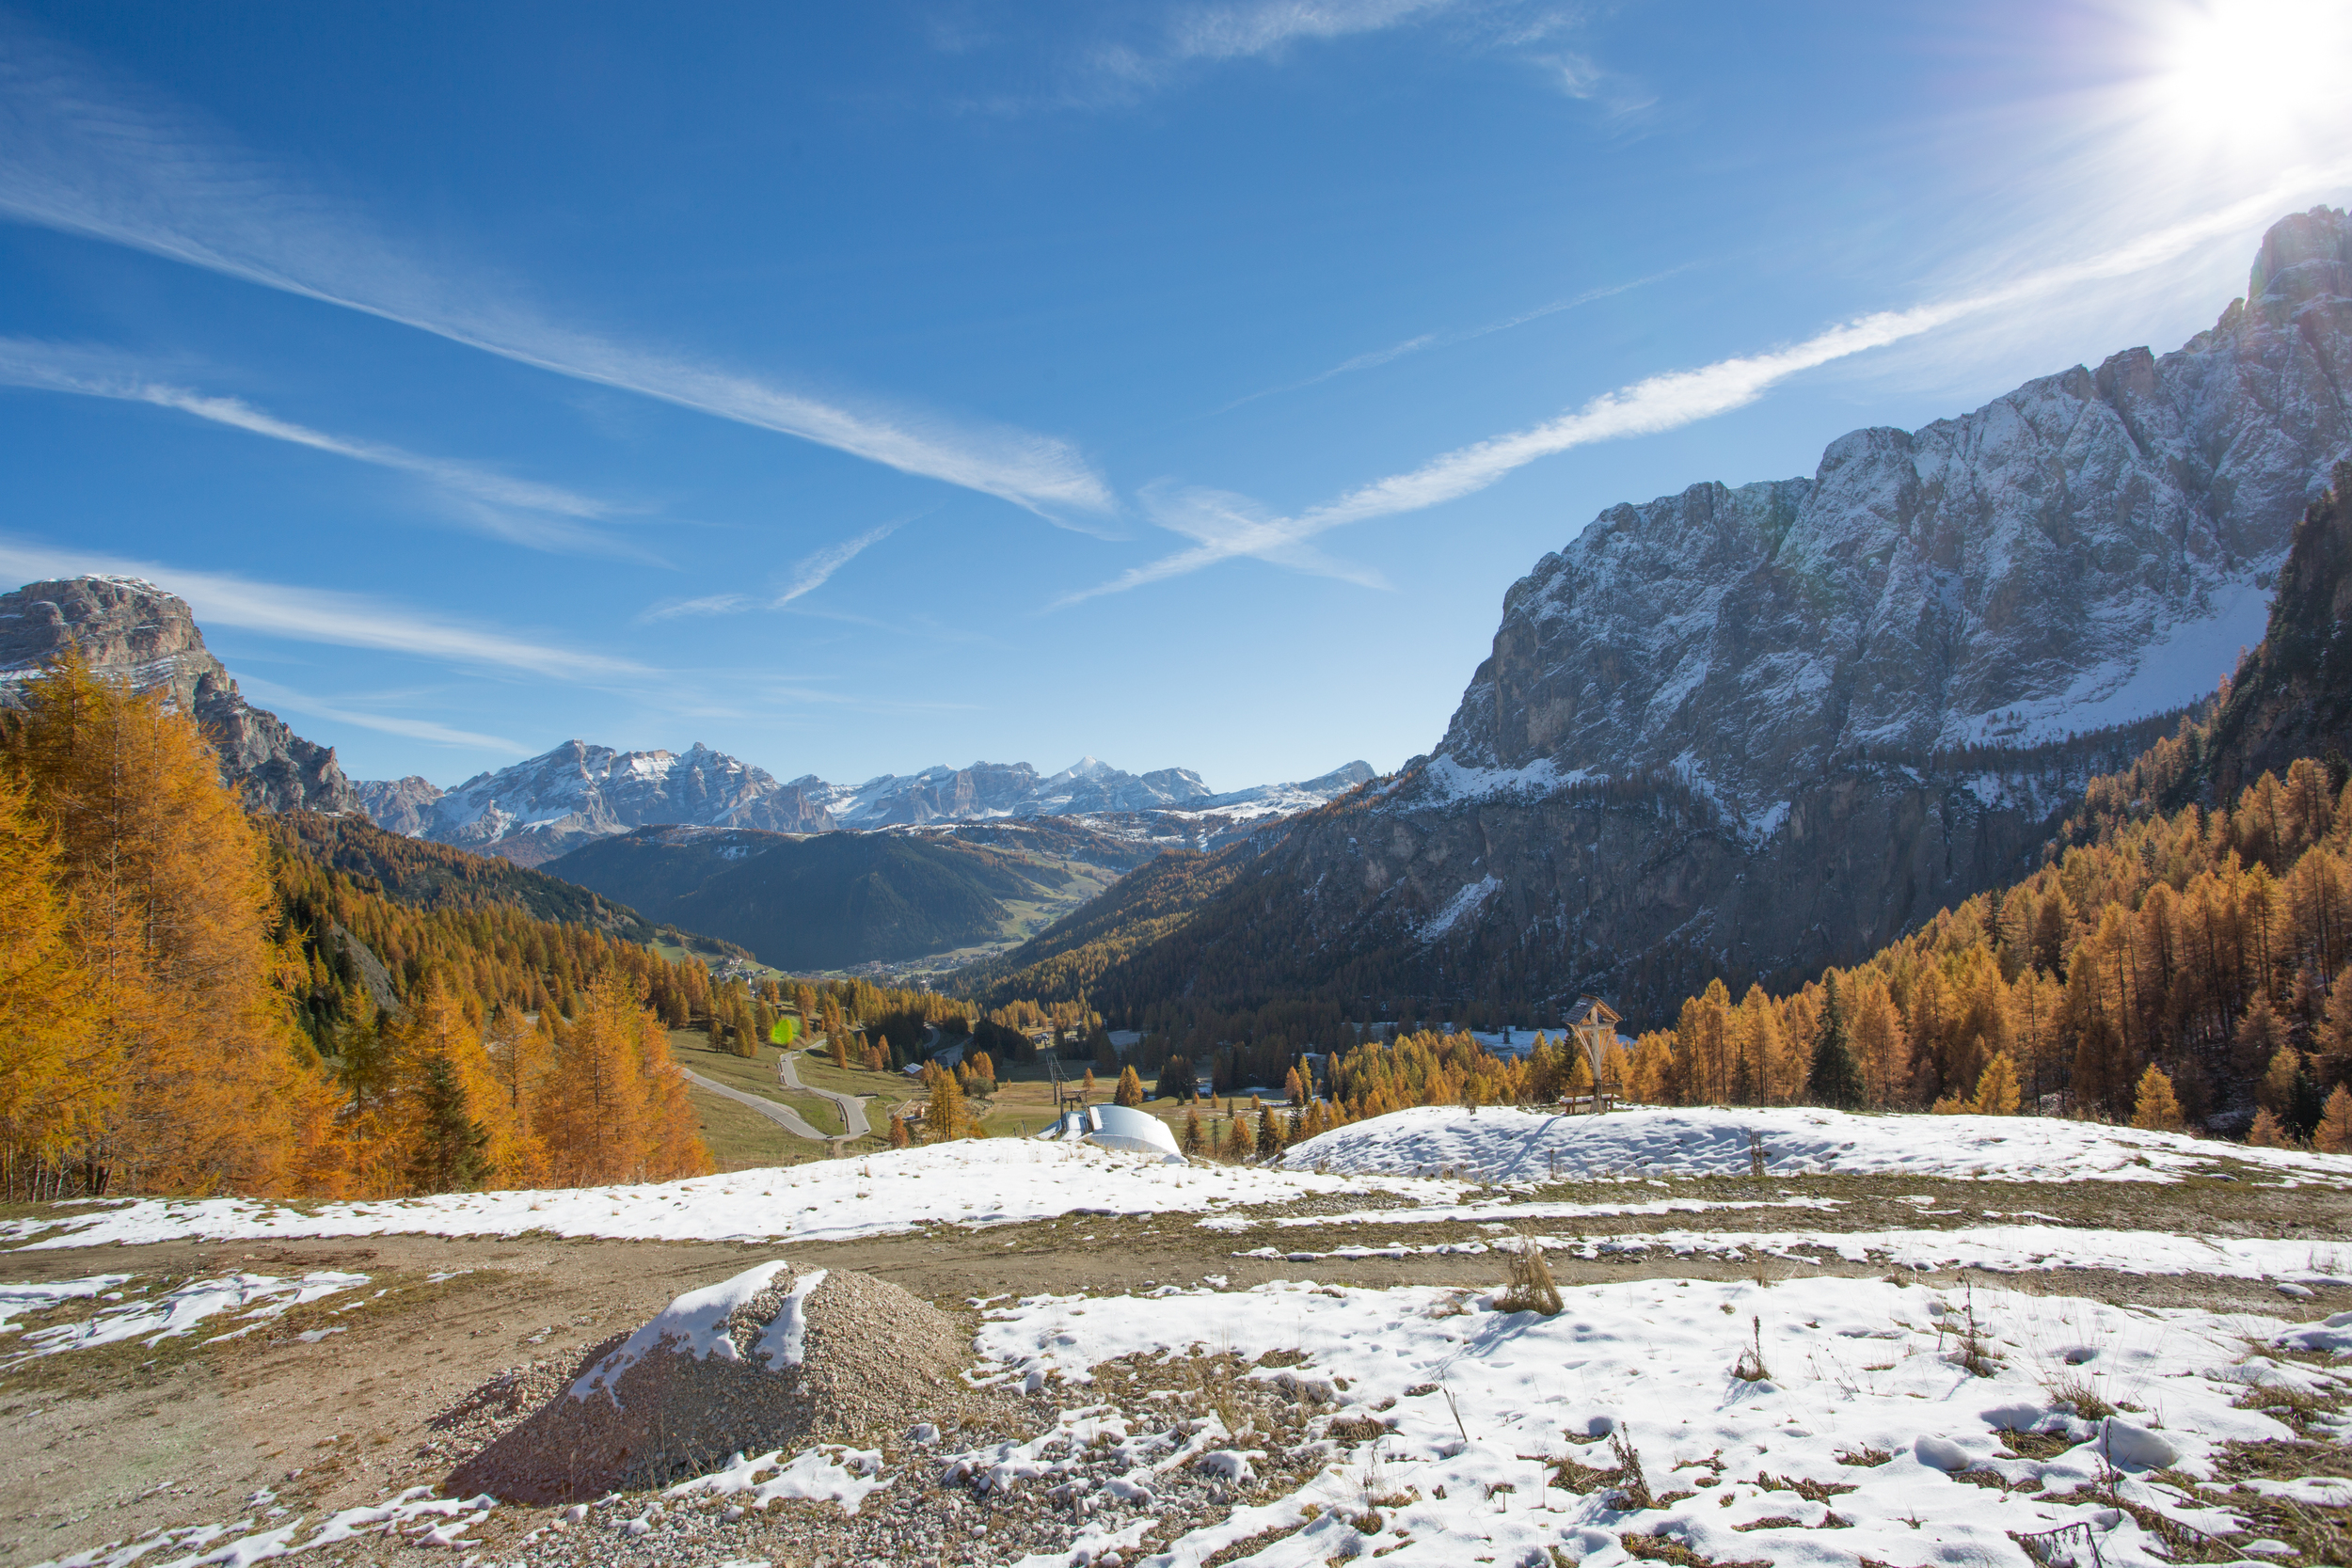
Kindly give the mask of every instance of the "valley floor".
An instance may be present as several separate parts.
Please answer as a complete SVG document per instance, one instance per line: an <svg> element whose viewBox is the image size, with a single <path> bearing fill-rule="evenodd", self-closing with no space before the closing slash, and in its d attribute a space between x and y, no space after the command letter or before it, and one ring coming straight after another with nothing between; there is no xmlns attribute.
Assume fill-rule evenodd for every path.
<svg viewBox="0 0 2352 1568"><path fill-rule="evenodd" d="M2016 1537L2079 1525L2106 1564L2188 1560L2344 1561L2352 1466L2344 1405L2352 1389L2352 1161L2286 1171L2211 1162L2096 1180L1869 1173L1672 1176L1521 1182L1191 1168L992 1140L646 1188L464 1198L283 1211L215 1202L13 1212L0 1271L0 1472L10 1476L0 1562L251 1562L292 1550L312 1560L569 1563L1323 1563L1363 1555L1404 1563L2027 1562ZM799 1265L871 1273L958 1315L976 1336L972 1376L1018 1398L1006 1430L885 1431L722 1472L710 1485L612 1498L584 1516L420 1493L518 1415L516 1368L563 1373L680 1294L779 1254ZM1565 1304L1557 1317L1497 1309L1512 1245L1540 1236Z"/></svg>

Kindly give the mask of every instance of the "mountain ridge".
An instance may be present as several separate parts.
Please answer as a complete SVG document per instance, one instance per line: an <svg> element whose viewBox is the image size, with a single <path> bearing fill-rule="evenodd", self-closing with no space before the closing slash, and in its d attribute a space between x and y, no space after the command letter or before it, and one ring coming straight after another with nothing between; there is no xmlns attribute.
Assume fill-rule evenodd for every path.
<svg viewBox="0 0 2352 1568"><path fill-rule="evenodd" d="M2027 867L2090 778L2129 764L2261 639L2268 594L2297 519L2352 448L2352 220L2321 207L2274 224L2256 253L2247 295L2171 355L2134 349L2029 382L1969 414L1909 431L1861 429L1830 443L1811 478L1697 486L1644 504L1613 506L1507 590L1495 641L1438 744L1387 783L1300 817L1221 893L1101 972L1090 993L1100 1005L1139 1007L1168 997L1238 1004L1295 991L1549 1004L1587 990L1615 995L1626 1008L1671 1006L1707 984L1807 974L1874 950L1943 908Z"/></svg>
<svg viewBox="0 0 2352 1568"><path fill-rule="evenodd" d="M1375 777L1359 760L1311 780L1216 794L1188 768L1130 774L1089 757L1055 774L1042 775L1026 763L930 768L911 775L882 775L855 786L834 785L811 774L782 784L764 769L696 743L686 752L621 752L572 738L543 754L495 771L485 771L444 792L419 776L357 783L355 796L373 821L392 831L539 865L599 837L663 824L808 833L1063 816L1125 816L1163 813L1198 819L1204 835L1263 817L1308 809Z"/></svg>
<svg viewBox="0 0 2352 1568"><path fill-rule="evenodd" d="M108 575L33 582L0 596L0 709L23 706L25 683L74 644L97 675L125 681L136 691L163 690L167 704L198 720L218 753L224 782L237 791L248 810L346 812L361 809L358 796L331 750L296 736L276 714L248 704L225 668L206 646L193 612L184 600L142 579Z"/></svg>

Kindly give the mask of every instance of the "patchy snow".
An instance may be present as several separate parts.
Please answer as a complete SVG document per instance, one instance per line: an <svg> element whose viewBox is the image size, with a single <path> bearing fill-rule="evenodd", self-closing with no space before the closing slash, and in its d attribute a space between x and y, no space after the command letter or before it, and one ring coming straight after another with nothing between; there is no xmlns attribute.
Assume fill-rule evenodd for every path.
<svg viewBox="0 0 2352 1568"><path fill-rule="evenodd" d="M1327 1445L1320 1471L1291 1494L1173 1542L1153 1563L1194 1563L1243 1535L1291 1528L1248 1560L1281 1568L1375 1555L1402 1568L1469 1563L1620 1565L1634 1560L1622 1537L1664 1535L1702 1560L1796 1563L2018 1561L2011 1536L2082 1525L2113 1568L2169 1562L2162 1541L2104 1495L2110 1479L2122 1500L2214 1533L2239 1528L2236 1517L2154 1481L2159 1466L2207 1476L2218 1444L2293 1437L2272 1416L2235 1406L2249 1381L2268 1375L2247 1345L2282 1331L2276 1318L2114 1307L2095 1301L1981 1288L1969 1294L1844 1277L1780 1283L1645 1280L1569 1289L1557 1317L1496 1313L1474 1292L1423 1288L1360 1290L1278 1281L1255 1289L1104 1298L1039 1296L987 1314L977 1346L1008 1378L1084 1386L1095 1366L1113 1357L1228 1347L1247 1362L1273 1352L1304 1353L1303 1364L1248 1376L1324 1389L1344 1418L1387 1424L1388 1435L1361 1446ZM1640 1459L1649 1504L1588 1473L1583 1492L1561 1483L1560 1462L1613 1471L1618 1443ZM2066 1378L2129 1410L2094 1423L2056 1401L2050 1389ZM2049 1459L2005 1458L2004 1430L2034 1430L2070 1444ZM1960 1337L1974 1323L1992 1374L1975 1377L1961 1365ZM1249 1438L1209 1420L1217 1450L1242 1451ZM1997 1487L1956 1483L1959 1471L2000 1478Z"/></svg>
<svg viewBox="0 0 2352 1568"><path fill-rule="evenodd" d="M225 1525L200 1525L159 1531L39 1564L39 1568L187 1568L217 1564L237 1568L372 1535L389 1537L407 1544L451 1549L470 1545L463 1534L487 1518L499 1503L487 1495L463 1499L436 1497L428 1486L416 1486L378 1504L342 1510L322 1520L305 1537L302 1519L257 1533L254 1516ZM271 1501L266 1492L248 1502Z"/></svg>
<svg viewBox="0 0 2352 1568"><path fill-rule="evenodd" d="M729 1320L769 1288L771 1279L788 1265L774 1259L719 1283L682 1294L575 1382L568 1390L575 1401L601 1391L618 1404L612 1385L645 1355L660 1351L738 1363L743 1359L728 1332ZM801 1308L807 1293L824 1279L826 1271L815 1270L797 1277L783 1306L754 1352L773 1368L800 1366L804 1325Z"/></svg>
<svg viewBox="0 0 2352 1568"><path fill-rule="evenodd" d="M799 1368L803 1362L807 1322L804 1308L808 1295L827 1278L828 1270L813 1269L799 1275L775 1316L755 1349L772 1369Z"/></svg>
<svg viewBox="0 0 2352 1568"><path fill-rule="evenodd" d="M0 1285L0 1334L15 1332L16 1320L31 1313L53 1309L68 1301L102 1296L113 1291L119 1298L121 1288L135 1276L128 1275L103 1275L64 1281Z"/></svg>
<svg viewBox="0 0 2352 1568"><path fill-rule="evenodd" d="M211 1338L238 1338L297 1306L368 1283L368 1275L319 1270L295 1280L246 1274L191 1280L155 1298L110 1289L126 1281L126 1276L104 1276L56 1286L12 1285L0 1288L0 1300L14 1304L46 1291L55 1292L47 1306L74 1295L102 1294L76 1289L93 1283L109 1287L102 1295L124 1297L84 1321L37 1329L24 1335L16 1353L0 1358L0 1367L44 1355L135 1339L151 1349L164 1339L188 1335L209 1320L229 1313L237 1325Z"/></svg>
<svg viewBox="0 0 2352 1568"><path fill-rule="evenodd" d="M1583 769L1563 772L1550 758L1540 758L1518 768L1481 768L1467 767L1441 752L1431 757L1423 769L1424 785L1438 800L1467 801L1511 795L1547 795L1594 775Z"/></svg>
<svg viewBox="0 0 2352 1568"><path fill-rule="evenodd" d="M1471 915L1500 890L1502 884L1498 879L1489 874L1459 890L1435 916L1422 927L1419 934L1422 942L1434 942L1445 936L1459 923Z"/></svg>
<svg viewBox="0 0 2352 1568"><path fill-rule="evenodd" d="M2271 593L2258 586L2255 577L2268 578L2284 559L2281 554L2255 562L2254 574L2211 587L2197 607L2207 613L2174 619L2149 641L2083 672L2062 691L1954 721L1950 739L1961 744L1993 741L2029 745L2089 732L2174 709L2212 694L2221 678L2233 673L2240 653L2260 643L2265 632Z"/></svg>
<svg viewBox="0 0 2352 1568"><path fill-rule="evenodd" d="M2156 1231L2077 1228L2061 1226L1983 1226L1948 1229L1705 1231L1676 1229L1586 1237L1575 1234L1534 1233L1531 1239L1563 1256L1624 1260L1654 1251L1715 1258L1734 1264L1766 1257L1805 1263L1823 1254L1849 1263L1928 1270L1976 1269L2006 1274L2076 1266L2143 1275L2186 1275L2257 1280L2305 1277L2352 1262L2352 1243L2258 1238L2208 1238ZM1486 1254L1519 1244L1517 1237L1417 1244L1374 1243L1308 1250L1295 1246L1263 1246L1239 1255L1305 1262L1317 1259ZM2352 1331L2318 1326L2296 1331L2306 1338L2289 1348L2326 1350L2336 1344L2352 1351ZM1401 1210L1389 1218L1412 1220L1418 1212Z"/></svg>
<svg viewBox="0 0 2352 1568"><path fill-rule="evenodd" d="M867 1494L891 1481L883 1474L882 1452L828 1445L805 1450L788 1460L779 1449L751 1459L738 1453L724 1469L669 1487L666 1496L682 1497L702 1494L729 1497L750 1494L744 1500L749 1507L763 1508L772 1499L834 1501L847 1514L857 1514Z"/></svg>
<svg viewBox="0 0 2352 1568"><path fill-rule="evenodd" d="M562 1236L624 1239L803 1241L848 1239L908 1231L934 1222L977 1227L1078 1212L1141 1213L1201 1212L1336 1193L1384 1193L1442 1202L1457 1196L1462 1184L1211 1164L1190 1165L1087 1144L1000 1137L666 1182L576 1189L450 1194L411 1199L292 1206L254 1199L134 1199L87 1208L69 1215L0 1222L0 1243L40 1248L201 1239L232 1240L387 1234L516 1235L536 1230Z"/></svg>
<svg viewBox="0 0 2352 1568"><path fill-rule="evenodd" d="M1599 1117L1568 1117L1504 1108L1472 1112L1457 1107L1412 1108L1343 1127L1293 1146L1284 1158L1291 1168L1346 1172L1447 1173L1507 1182L1601 1176L1748 1174L1752 1135L1760 1139L1772 1176L1838 1172L2065 1181L2090 1179L2166 1182L2210 1171L2221 1159L2257 1165L2284 1180L2352 1183L2352 1156L2257 1148L2106 1125L2038 1117L1858 1115L1811 1108L1629 1109Z"/></svg>

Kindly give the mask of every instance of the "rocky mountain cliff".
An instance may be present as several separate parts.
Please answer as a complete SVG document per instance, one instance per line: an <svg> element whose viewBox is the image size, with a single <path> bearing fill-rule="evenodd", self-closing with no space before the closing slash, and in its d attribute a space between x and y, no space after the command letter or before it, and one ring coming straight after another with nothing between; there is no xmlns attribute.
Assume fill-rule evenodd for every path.
<svg viewBox="0 0 2352 1568"><path fill-rule="evenodd" d="M141 580L109 576L31 583L0 597L0 706L21 705L24 682L74 641L94 671L143 691L162 688L172 705L196 717L219 752L224 779L253 810L341 812L359 809L359 800L331 751L297 736L274 713L249 705L218 659L210 653L186 601Z"/></svg>
<svg viewBox="0 0 2352 1568"><path fill-rule="evenodd" d="M1589 989L1619 996L1629 1010L1667 1007L1708 982L1808 974L1873 950L1937 909L2028 864L2086 775L2122 765L2261 639L2266 601L2296 520L2352 446L2352 221L2324 207L2282 220L2263 240L2246 296L2176 353L2134 349L2033 382L1968 415L1915 431L1860 430L1830 445L1813 476L1731 487L1716 483L1604 513L1505 594L1501 628L1438 747L1387 787L1305 818L1226 894L1099 981L1096 999L1259 994L1303 988L1541 1003Z"/></svg>
<svg viewBox="0 0 2352 1568"><path fill-rule="evenodd" d="M2181 781L2198 787L2183 798L2228 802L2266 770L2281 774L2298 757L2324 758L2341 778L2352 755L2352 463L2335 469L2331 492L2310 509L2298 528L2279 584L2264 641L2241 669L2211 722L2200 766Z"/></svg>
<svg viewBox="0 0 2352 1568"><path fill-rule="evenodd" d="M1188 840L1205 843L1235 823L1311 809L1375 775L1359 761L1313 780L1216 795L1188 768L1131 775L1089 757L1057 773L1043 776L1026 763L931 768L911 776L884 775L855 786L833 785L811 774L784 784L760 768L697 744L682 754L662 751L622 752L573 739L539 757L473 778L445 793L420 777L358 783L357 798L380 828L538 864L594 840L644 826L671 824L804 833L1041 817L1165 815L1199 819Z"/></svg>

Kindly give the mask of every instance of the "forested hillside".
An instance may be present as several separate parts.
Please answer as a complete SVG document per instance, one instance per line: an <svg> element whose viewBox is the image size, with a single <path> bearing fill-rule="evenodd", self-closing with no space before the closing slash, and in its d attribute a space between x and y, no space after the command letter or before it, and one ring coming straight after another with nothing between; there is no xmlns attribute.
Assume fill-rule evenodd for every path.
<svg viewBox="0 0 2352 1568"><path fill-rule="evenodd" d="M1683 1005L1675 1028L1644 1035L1629 1069L1634 1094L1675 1101L1854 1101L1890 1108L2013 1110L2044 1101L2077 1114L2249 1129L2261 1139L2312 1136L2331 1093L2352 1077L2352 785L2343 753L2352 739L2352 695L2343 651L2352 578L2352 464L2299 523L2264 639L2204 721L2188 721L2122 772L2091 783L2081 813L2029 879L1963 902L1865 961L1775 998L1754 986L1735 1004L1720 981Z"/></svg>
<svg viewBox="0 0 2352 1568"><path fill-rule="evenodd" d="M537 920L588 927L640 944L653 942L656 928L635 910L577 885L505 860L387 832L355 816L330 816L305 811L278 813L260 820L272 841L320 864L373 882L390 899L423 908L476 909L493 905L510 906Z"/></svg>
<svg viewBox="0 0 2352 1568"><path fill-rule="evenodd" d="M1009 845L971 843L950 833L837 832L804 838L751 830L670 827L642 829L595 841L548 863L547 871L636 908L650 917L741 944L773 966L800 971L836 969L873 960L899 960L1001 940L1041 923L1041 907L1066 907L1108 881L1113 870L1074 860Z"/></svg>
<svg viewBox="0 0 2352 1568"><path fill-rule="evenodd" d="M130 1191L377 1196L474 1186L622 1180L690 1174L708 1165L662 1025L709 1003L709 975L698 961L672 964L599 928L546 921L486 895L422 909L387 897L382 881L321 864L301 852L303 824L255 825L228 788L198 726L152 692L101 679L74 655L25 687L25 704L0 730L0 1190L28 1196Z"/></svg>
<svg viewBox="0 0 2352 1568"><path fill-rule="evenodd" d="M1072 1000L1087 995L1107 970L1174 928L1229 886L1261 849L1252 839L1206 854L1187 849L1168 849L1041 934L999 957L968 967L957 976L957 990L990 1006L1019 996Z"/></svg>

